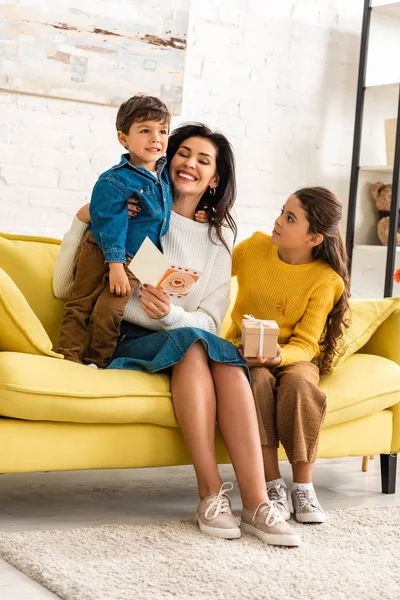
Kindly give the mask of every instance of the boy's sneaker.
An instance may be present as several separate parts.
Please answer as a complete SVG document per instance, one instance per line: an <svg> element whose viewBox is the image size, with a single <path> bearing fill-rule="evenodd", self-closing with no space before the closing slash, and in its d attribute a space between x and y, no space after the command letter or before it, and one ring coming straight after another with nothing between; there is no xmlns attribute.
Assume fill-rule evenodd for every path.
<svg viewBox="0 0 400 600"><path fill-rule="evenodd" d="M319 503L314 489L309 489L301 485L299 485L292 490L291 494L293 507L296 520L302 523L321 523L326 521L326 515Z"/></svg>
<svg viewBox="0 0 400 600"><path fill-rule="evenodd" d="M243 508L241 520L241 527L243 531L256 536L264 542L271 545L284 546L299 546L301 543L301 538L295 530L284 520L279 509L275 503L269 501L265 501L258 506L256 510L252 511Z"/></svg>
<svg viewBox="0 0 400 600"><path fill-rule="evenodd" d="M290 519L290 513L289 506L288 502L289 494L287 487L277 481L273 481L271 485L267 485L267 489L268 497L270 501L275 503L280 511L283 518L286 521Z"/></svg>
<svg viewBox="0 0 400 600"><path fill-rule="evenodd" d="M203 499L198 505L196 519L202 533L214 537L226 539L235 539L241 537L241 532L237 520L232 513L230 500L226 492L233 490L233 483L227 482L222 485L218 494L214 494Z"/></svg>

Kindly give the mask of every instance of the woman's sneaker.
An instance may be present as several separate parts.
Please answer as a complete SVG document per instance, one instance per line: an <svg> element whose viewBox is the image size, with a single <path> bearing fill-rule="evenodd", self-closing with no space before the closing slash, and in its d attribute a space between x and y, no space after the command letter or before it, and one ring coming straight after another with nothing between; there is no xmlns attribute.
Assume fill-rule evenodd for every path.
<svg viewBox="0 0 400 600"><path fill-rule="evenodd" d="M295 530L284 520L278 507L274 502L266 501L258 506L253 512L243 508L241 520L241 529L250 534L254 535L267 544L281 546L299 546L301 543L301 538Z"/></svg>
<svg viewBox="0 0 400 600"><path fill-rule="evenodd" d="M319 503L314 488L310 489L298 484L291 492L293 508L296 520L302 523L321 523L326 521L326 514Z"/></svg>
<svg viewBox="0 0 400 600"><path fill-rule="evenodd" d="M289 495L288 488L284 485L278 481L274 481L269 486L267 483L267 491L269 500L277 505L284 520L290 520L290 513L288 501Z"/></svg>
<svg viewBox="0 0 400 600"><path fill-rule="evenodd" d="M209 536L226 539L235 539L241 537L241 532L237 520L232 513L231 508L231 503L227 493L233 489L233 484L229 482L222 484L218 494L214 494L201 500L198 506L196 518L201 532Z"/></svg>

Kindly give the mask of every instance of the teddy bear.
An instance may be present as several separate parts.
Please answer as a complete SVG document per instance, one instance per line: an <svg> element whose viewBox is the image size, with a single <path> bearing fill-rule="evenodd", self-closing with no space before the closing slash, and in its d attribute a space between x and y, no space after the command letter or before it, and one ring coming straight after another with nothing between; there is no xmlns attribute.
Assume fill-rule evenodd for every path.
<svg viewBox="0 0 400 600"><path fill-rule="evenodd" d="M392 184L385 184L381 182L377 182L371 186L371 195L374 200L379 213L379 219L377 229L378 236L383 246L388 244L389 231L390 209L392 190ZM400 212L399 214L399 221L396 241L396 245L400 247Z"/></svg>

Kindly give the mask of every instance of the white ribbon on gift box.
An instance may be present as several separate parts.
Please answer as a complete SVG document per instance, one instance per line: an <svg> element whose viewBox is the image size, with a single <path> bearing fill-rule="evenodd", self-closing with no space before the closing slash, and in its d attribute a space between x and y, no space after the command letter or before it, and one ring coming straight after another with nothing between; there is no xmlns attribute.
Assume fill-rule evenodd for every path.
<svg viewBox="0 0 400 600"><path fill-rule="evenodd" d="M247 320L259 325L260 333L259 353L262 357L263 355L264 339L264 327L268 327L270 322L265 320L256 319L253 315L248 315L246 314L242 316Z"/></svg>
<svg viewBox="0 0 400 600"><path fill-rule="evenodd" d="M259 339L260 337L259 346L259 353L262 357L263 355L264 335L264 321L262 320L257 319L252 315L248 315L246 314L242 316L247 320L254 322L254 323L259 325L260 332Z"/></svg>

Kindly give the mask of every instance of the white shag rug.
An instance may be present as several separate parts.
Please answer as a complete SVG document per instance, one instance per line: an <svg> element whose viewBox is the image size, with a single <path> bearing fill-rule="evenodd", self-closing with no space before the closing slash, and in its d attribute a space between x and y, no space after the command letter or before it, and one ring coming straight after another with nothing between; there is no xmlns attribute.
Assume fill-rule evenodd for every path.
<svg viewBox="0 0 400 600"><path fill-rule="evenodd" d="M285 600L398 600L400 596L400 507L371 508L330 511L326 524L311 526L293 524L301 533L304 542L300 548L279 548L266 545L254 537L244 534L240 540L218 540L201 535L195 522L171 522L139 526L115 525L78 529L16 533L0 533L0 557L65 600L158 600L162 599Z"/></svg>

